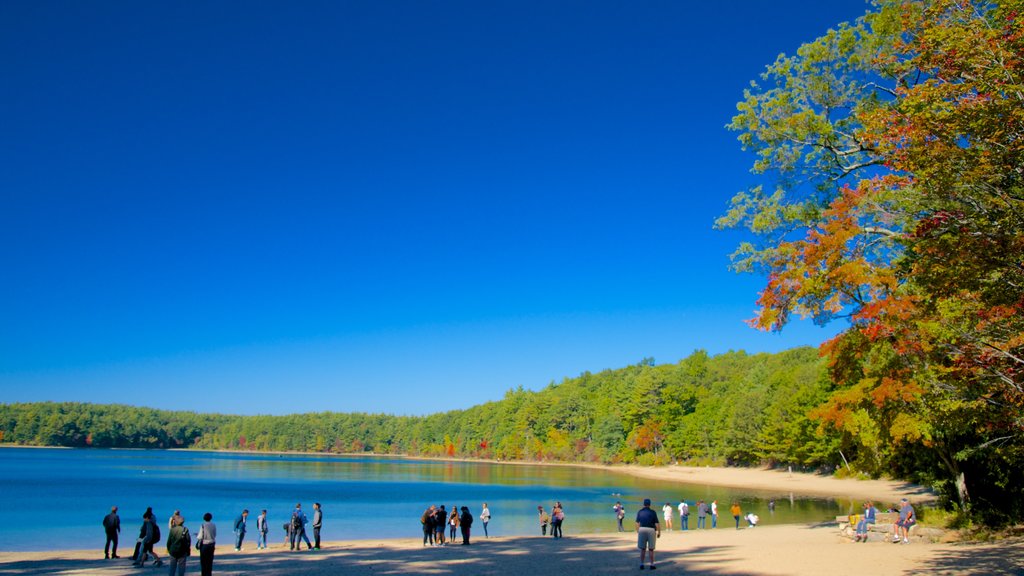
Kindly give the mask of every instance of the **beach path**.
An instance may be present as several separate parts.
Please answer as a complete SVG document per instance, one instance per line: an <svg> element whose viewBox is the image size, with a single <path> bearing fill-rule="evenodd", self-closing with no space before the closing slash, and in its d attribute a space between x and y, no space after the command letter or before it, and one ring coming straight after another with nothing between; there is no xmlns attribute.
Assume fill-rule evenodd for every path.
<svg viewBox="0 0 1024 576"><path fill-rule="evenodd" d="M1024 543L1021 539L994 544L922 543L899 545L878 541L861 544L840 537L834 525L807 526L791 525L664 533L658 544L658 566L661 574L699 573L709 575L782 575L867 574L891 576L927 573L958 575L1024 574ZM234 575L279 576L298 573L319 576L334 574L359 575L426 574L459 576L472 575L543 575L574 576L637 573L639 564L634 532L578 536L569 533L563 540L536 537L477 539L472 546L423 547L418 539L331 543L322 551L291 553L278 543L268 551L245 550L236 553L226 546L217 552L214 573L220 576ZM81 575L110 576L149 573L163 574L166 568L138 570L126 560L102 560L102 551L68 551L60 552L0 552L0 575ZM190 557L188 573L198 574L198 556Z"/></svg>

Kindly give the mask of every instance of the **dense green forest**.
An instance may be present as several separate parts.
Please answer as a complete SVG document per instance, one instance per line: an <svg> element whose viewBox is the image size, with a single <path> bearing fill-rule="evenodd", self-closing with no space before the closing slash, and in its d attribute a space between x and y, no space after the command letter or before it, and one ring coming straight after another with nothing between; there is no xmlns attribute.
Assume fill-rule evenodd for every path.
<svg viewBox="0 0 1024 576"><path fill-rule="evenodd" d="M714 356L698 351L678 363L657 365L650 359L625 368L568 378L536 392L520 388L508 391L503 399L465 409L419 417L333 412L279 416L236 416L169 411L128 406L73 403L0 404L0 440L6 443L82 447L184 448L351 453L356 452L481 458L660 464L672 461L723 464L787 463L803 467L831 467L841 460L837 435L822 434L807 413L826 399L830 390L825 367L816 349L800 348L777 354L730 353Z"/></svg>

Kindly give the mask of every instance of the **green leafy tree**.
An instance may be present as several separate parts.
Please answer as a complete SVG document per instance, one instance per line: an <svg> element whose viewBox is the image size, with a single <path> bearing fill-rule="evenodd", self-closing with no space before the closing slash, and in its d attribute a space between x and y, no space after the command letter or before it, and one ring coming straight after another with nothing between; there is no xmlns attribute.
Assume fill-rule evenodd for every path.
<svg viewBox="0 0 1024 576"><path fill-rule="evenodd" d="M734 256L736 269L768 273L754 326L781 330L794 312L823 323L843 315L852 326L824 347L838 388L814 416L842 435L839 445L861 468L876 474L891 471L939 483L959 509L993 525L1024 518L1024 497L1006 488L1019 484L1024 456L1024 313L1024 186L1024 32L1021 0L880 0L868 14L800 47L794 56L780 56L745 94L730 128L739 131L742 144L757 155L753 170L775 185L770 194L761 186L737 195L719 226L748 228L757 240L741 245Z"/></svg>

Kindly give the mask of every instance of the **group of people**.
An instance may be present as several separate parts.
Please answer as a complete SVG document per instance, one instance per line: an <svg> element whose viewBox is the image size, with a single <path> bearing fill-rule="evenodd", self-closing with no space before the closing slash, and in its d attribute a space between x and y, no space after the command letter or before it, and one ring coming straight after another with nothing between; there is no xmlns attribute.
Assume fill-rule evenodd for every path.
<svg viewBox="0 0 1024 576"><path fill-rule="evenodd" d="M462 540L462 545L470 545L471 529L474 519L467 506L458 507L453 504L450 513L443 504L439 506L430 505L421 516L421 522L423 534L423 546L444 546L455 542L457 532L461 532ZM489 537L488 526L491 516L488 505L485 501L479 517L485 533L485 537ZM446 530L448 534L447 541L445 536Z"/></svg>
<svg viewBox="0 0 1024 576"><path fill-rule="evenodd" d="M662 508L665 530L674 530L673 518L675 509L678 509L681 530L689 530L690 506L685 500L681 500L676 508L667 501ZM709 504L699 499L695 504L698 529L705 529L707 518L710 514L711 520L711 528L717 528L718 520L718 504L716 499ZM748 527L754 527L760 522L760 517L752 512L744 515L738 501L734 501L730 508L730 512L734 518L736 528L740 529L741 519L746 520ZM625 515L625 510L621 502L617 501L613 507L617 522L618 532L624 532L623 522ZM769 510L774 510L774 499L769 504Z"/></svg>
<svg viewBox="0 0 1024 576"><path fill-rule="evenodd" d="M201 576L211 576L217 537L217 527L210 512L205 514L194 543L191 535L179 510L175 510L168 522L167 550L170 566L170 576L181 576L185 574L186 560L191 554L193 543L200 556ZM312 544L306 534L306 526L309 521L298 502L292 512L289 521L285 523L286 539L292 550L301 550L301 544L304 540L308 549L320 549L320 534L323 518L322 508L318 502L314 504L312 524L314 539ZM132 558L133 566L142 567L152 557L153 566L162 566L165 562L153 548L161 539L161 533L151 506L142 515L142 523ZM102 522L106 535L104 550L104 559L116 559L121 524L117 506L113 506ZM233 525L235 551L241 551L246 534L249 511L245 509L236 518ZM257 549L267 549L267 510L263 509L256 520L257 540Z"/></svg>
<svg viewBox="0 0 1024 576"><path fill-rule="evenodd" d="M906 497L902 498L898 508L898 519L893 523L892 542L897 543L909 544L909 531L917 522L916 512ZM863 513L855 518L855 542L867 542L869 526L876 523L877 515L877 509L870 500L863 503Z"/></svg>
<svg viewBox="0 0 1024 576"><path fill-rule="evenodd" d="M551 535L555 538L563 538L562 529L565 515L561 501L556 501L553 505L549 514L541 505L537 507L542 536L546 536L549 524L551 528Z"/></svg>
<svg viewBox="0 0 1024 576"><path fill-rule="evenodd" d="M170 576L184 576L187 558L191 555L193 543L191 534L185 525L185 519L177 509L168 521L167 554L170 567ZM164 561L153 548L161 539L161 531L150 506L142 516L142 524L132 557L132 565L139 567L144 566L146 561L152 558L154 567L163 565ZM212 576L213 559L216 540L216 526L212 521L213 515L206 512L194 544L200 555L201 576ZM121 524L117 506L113 506L110 513L104 517L102 524L106 534L106 542L104 548L104 559L115 559L120 558L117 554L118 543Z"/></svg>

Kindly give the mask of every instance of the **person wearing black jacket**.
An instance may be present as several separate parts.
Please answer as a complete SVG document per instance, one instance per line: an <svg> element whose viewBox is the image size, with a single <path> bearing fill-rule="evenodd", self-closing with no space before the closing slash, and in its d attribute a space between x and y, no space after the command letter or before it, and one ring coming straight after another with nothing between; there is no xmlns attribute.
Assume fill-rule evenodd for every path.
<svg viewBox="0 0 1024 576"><path fill-rule="evenodd" d="M462 545L470 545L470 534L473 518L467 506L461 506L461 516L459 520L459 525L463 540Z"/></svg>
<svg viewBox="0 0 1024 576"><path fill-rule="evenodd" d="M120 558L117 554L118 538L120 530L120 520L117 512L118 510L117 506L113 506L110 513L104 517L103 524L106 535L106 541L104 551L105 559L116 558ZM110 549L112 543L112 550Z"/></svg>

